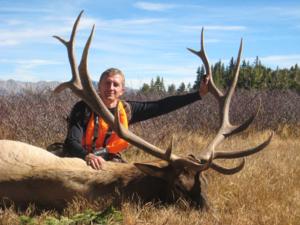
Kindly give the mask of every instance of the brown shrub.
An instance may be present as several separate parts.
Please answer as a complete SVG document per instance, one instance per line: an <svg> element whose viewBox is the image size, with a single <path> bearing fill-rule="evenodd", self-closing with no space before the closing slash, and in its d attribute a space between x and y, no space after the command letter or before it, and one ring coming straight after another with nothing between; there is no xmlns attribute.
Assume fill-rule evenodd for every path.
<svg viewBox="0 0 300 225"><path fill-rule="evenodd" d="M67 90L59 95L52 94L51 90L43 90L45 91L35 92L28 91L17 95L0 96L0 138L18 140L44 147L53 142L59 141L63 141L66 133L67 123L66 119L73 105L78 99ZM246 120L256 109L259 104L259 99L261 99L261 107L252 127L257 130L271 129L276 130L284 136L299 136L300 132L300 98L299 93L291 91L276 90L270 91L256 91L238 90L233 99L230 112L233 122L239 123ZM170 135L180 131L198 132L201 131L203 135L216 130L219 124L218 107L215 100L211 95L207 95L203 100L194 103L181 109L163 116L134 125L132 128L135 132L152 142L160 142ZM142 100L157 99L164 96L144 96L132 94L125 96L125 99Z"/></svg>

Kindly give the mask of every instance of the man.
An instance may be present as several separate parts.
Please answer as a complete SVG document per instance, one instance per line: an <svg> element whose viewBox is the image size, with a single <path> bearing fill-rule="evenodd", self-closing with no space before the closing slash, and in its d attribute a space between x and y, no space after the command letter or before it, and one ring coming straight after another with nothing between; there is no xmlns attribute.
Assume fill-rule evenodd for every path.
<svg viewBox="0 0 300 225"><path fill-rule="evenodd" d="M103 120L93 113L83 101L79 101L73 108L70 117L67 137L64 145L64 149L70 156L83 158L93 169L101 169L106 160L122 161L118 154L129 146L125 140L120 139L108 126ZM205 76L201 84L198 92L191 93L183 95L169 97L156 101L143 102L129 101L124 101L118 106L119 99L123 95L125 88L125 78L123 72L115 68L110 68L102 73L98 85L98 92L103 102L112 113L119 107L120 117L120 122L126 127L131 124L161 115L172 111L201 99L208 91L209 76Z"/></svg>

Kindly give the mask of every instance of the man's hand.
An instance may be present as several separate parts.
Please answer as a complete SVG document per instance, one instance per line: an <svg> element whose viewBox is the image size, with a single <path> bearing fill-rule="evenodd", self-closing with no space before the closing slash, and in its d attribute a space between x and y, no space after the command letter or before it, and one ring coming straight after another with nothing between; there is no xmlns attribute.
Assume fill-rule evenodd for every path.
<svg viewBox="0 0 300 225"><path fill-rule="evenodd" d="M208 86L210 79L211 78L207 75L205 75L202 80L200 84L199 93L200 97L202 97L208 93Z"/></svg>
<svg viewBox="0 0 300 225"><path fill-rule="evenodd" d="M90 152L87 156L86 154L85 160L87 164L88 165L92 167L94 169L98 170L103 169L103 165L105 164L105 161L101 156L97 156L91 153Z"/></svg>

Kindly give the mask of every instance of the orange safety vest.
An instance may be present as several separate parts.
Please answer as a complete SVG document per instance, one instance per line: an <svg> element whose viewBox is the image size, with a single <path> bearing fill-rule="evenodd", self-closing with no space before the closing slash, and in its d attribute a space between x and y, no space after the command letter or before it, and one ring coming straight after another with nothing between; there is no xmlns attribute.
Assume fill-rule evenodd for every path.
<svg viewBox="0 0 300 225"><path fill-rule="evenodd" d="M108 151L109 153L113 153L115 154L120 152L127 148L130 145L126 141L122 139L114 132L109 137L106 142L105 139L107 133L109 128L109 125L100 117L98 117L98 122L99 126L98 128L99 134L95 144L96 144L96 148L98 148L105 147ZM95 127L94 118L94 113L92 112L87 126L85 134L83 135L82 144L89 153L92 152L92 146L94 135L94 125ZM123 126L127 128L128 128L128 121L125 109L124 108L122 101L121 104L118 104L119 116L120 121Z"/></svg>

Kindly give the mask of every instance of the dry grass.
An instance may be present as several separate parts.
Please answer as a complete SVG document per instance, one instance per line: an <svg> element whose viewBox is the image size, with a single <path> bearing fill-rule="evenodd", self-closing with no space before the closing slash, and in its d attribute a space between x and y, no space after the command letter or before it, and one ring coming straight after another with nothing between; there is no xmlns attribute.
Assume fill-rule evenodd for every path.
<svg viewBox="0 0 300 225"><path fill-rule="evenodd" d="M207 194L212 207L211 211L205 212L200 212L194 209L184 209L178 206L158 207L151 205L139 206L128 203L123 206L122 211L124 215L125 224L234 224L238 225L255 224L298 224L300 220L300 146L300 140L296 138L285 139L276 135L269 147L264 151L254 156L248 157L245 167L242 172L231 176L224 176L212 171L206 173L209 181ZM268 132L263 132L259 133L251 132L246 135L230 140L222 146L226 149L239 149L252 146L261 142L267 137ZM189 135L188 145L193 145L204 146L207 138L193 136ZM186 143L182 144L178 144L176 147L182 149L186 147ZM232 165L232 162L223 162L223 164Z"/></svg>
<svg viewBox="0 0 300 225"><path fill-rule="evenodd" d="M269 147L262 152L247 158L245 168L240 173L230 176L225 176L212 171L205 172L208 179L207 195L212 207L209 211L203 212L186 207L184 202L169 206L148 204L142 205L128 201L123 203L117 212L122 215L122 222L113 218L117 214L112 213L111 217L104 223L111 224L172 224L234 224L238 225L259 224L299 224L300 218L300 140L296 137L291 138L275 135ZM70 205L65 211L60 214L56 212L47 211L40 213L32 206L25 211L19 211L13 208L4 209L0 213L0 224L20 224L20 220L24 224L98 224L87 220L75 223L65 218L76 218L88 208L96 212L103 209L99 202L92 205L81 200ZM191 152L197 155L197 150L202 149L211 137L188 133L184 133L175 135L175 140L180 140L175 143L176 153L184 155ZM222 149L239 149L252 146L261 142L267 137L269 132L263 132L257 133L252 131L244 135L229 140L224 144ZM131 161L143 161L147 157L142 153L138 154L134 154L135 150L133 149L125 156ZM225 165L231 165L236 162L219 162ZM20 215L25 215L28 221L20 219ZM168 143L161 143L162 147Z"/></svg>

